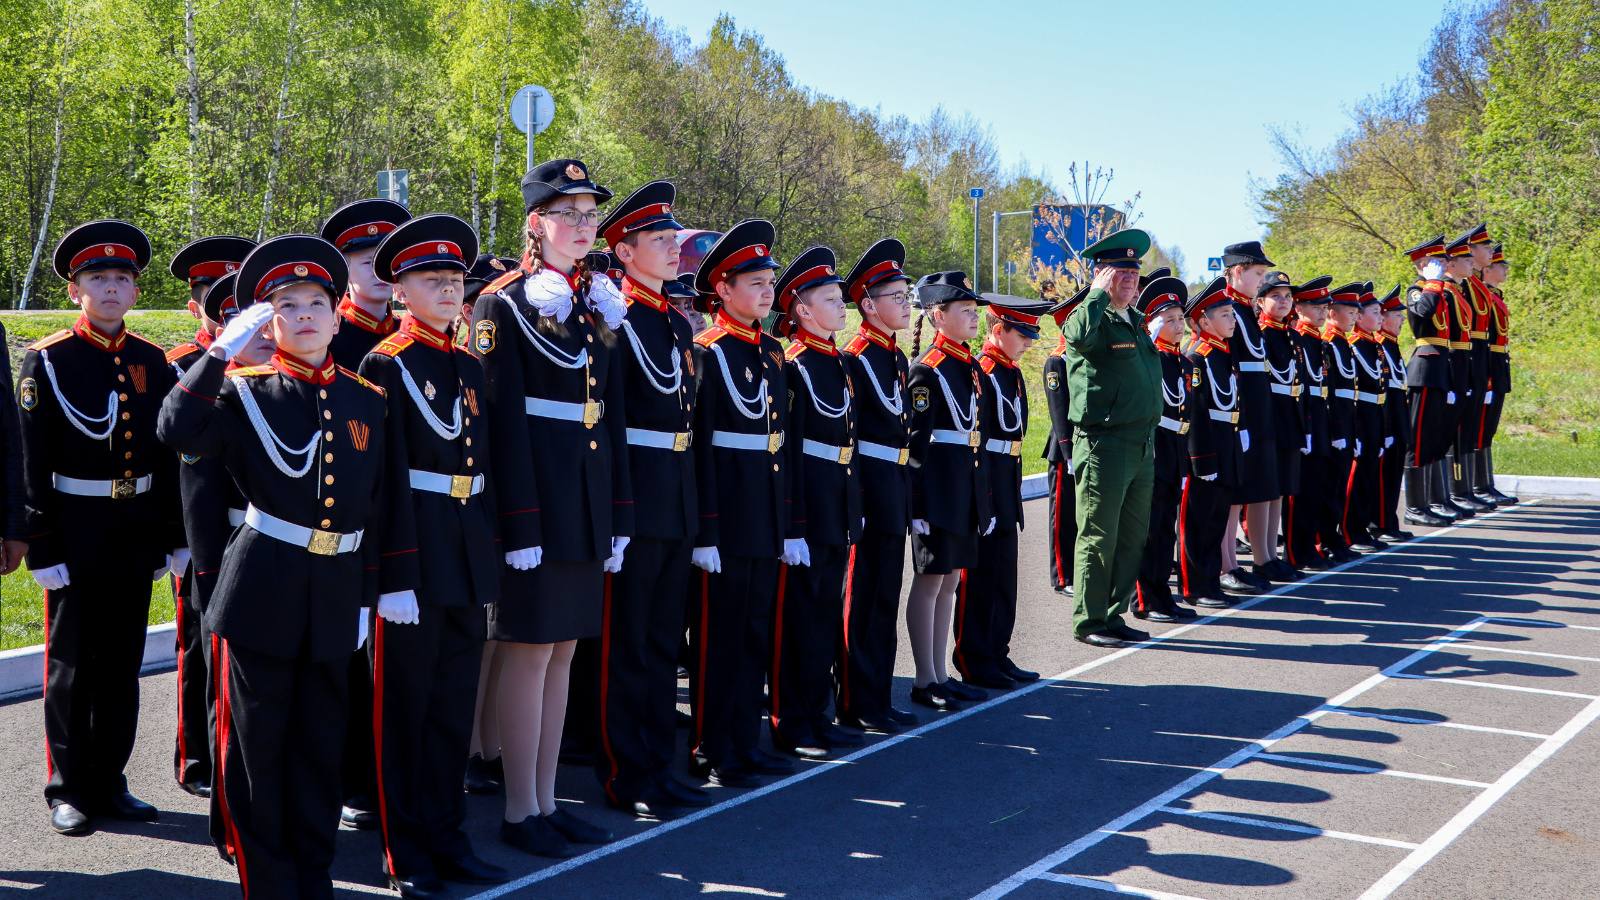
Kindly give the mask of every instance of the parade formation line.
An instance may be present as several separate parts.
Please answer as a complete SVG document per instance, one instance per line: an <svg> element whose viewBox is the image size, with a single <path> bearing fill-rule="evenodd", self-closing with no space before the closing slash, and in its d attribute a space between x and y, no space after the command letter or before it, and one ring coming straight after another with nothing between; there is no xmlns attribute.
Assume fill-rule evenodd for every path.
<svg viewBox="0 0 1600 900"><path fill-rule="evenodd" d="M673 821L669 821L471 896L466 900L495 900L606 858L695 823L797 785L839 766L851 765L883 751L1047 687L1051 687L1267 601L1293 595L1296 590L1423 543L1539 502L1533 499L1421 535L1409 541L1282 586L1120 650L902 733L882 739L839 759L826 762L776 782L742 794ZM1339 711L1332 709L1382 681L1410 676L1397 674L1413 663L1492 619L1486 617L1474 621L1384 670L1267 737L1256 742L1111 823L980 894L980 898L1000 897L1033 879L1072 884L1162 900L1196 900L1178 895L1122 887L1105 881L1054 875L1049 871L1110 834L1150 814L1249 757L1257 757L1273 743L1321 717ZM338 881L337 888L359 890L365 887ZM1413 852L1418 855L1432 846L1431 838ZM1595 702L1595 715L1600 715L1600 701Z"/></svg>

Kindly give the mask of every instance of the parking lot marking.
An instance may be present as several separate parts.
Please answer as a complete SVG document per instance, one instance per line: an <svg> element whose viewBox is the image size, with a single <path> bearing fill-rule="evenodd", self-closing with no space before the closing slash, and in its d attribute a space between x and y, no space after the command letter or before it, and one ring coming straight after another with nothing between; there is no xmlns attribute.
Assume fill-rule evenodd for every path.
<svg viewBox="0 0 1600 900"><path fill-rule="evenodd" d="M1426 725L1459 730L1507 735L1542 740L1551 736L1546 734L1437 720L1433 720L1344 708L1329 705L1324 707L1325 712L1356 717L1377 719L1402 724Z"/></svg>
<svg viewBox="0 0 1600 900"><path fill-rule="evenodd" d="M1191 896L1134 887L1087 877L1046 873L1040 879L1058 883L1094 889L1122 895L1144 898L1151 900L1201 900Z"/></svg>
<svg viewBox="0 0 1600 900"><path fill-rule="evenodd" d="M1298 825L1238 815L1204 811L1189 810L1167 806L1158 809L1153 812L1195 817L1282 831L1392 847L1400 849L1415 850L1421 846L1418 844L1396 840L1322 829L1314 826Z"/></svg>
<svg viewBox="0 0 1600 900"><path fill-rule="evenodd" d="M1448 677L1408 674L1398 674L1393 677L1397 679L1431 681L1438 683L1538 694L1588 700L1599 699L1596 695L1565 691L1469 680Z"/></svg>
<svg viewBox="0 0 1600 900"><path fill-rule="evenodd" d="M1489 783L1418 773L1340 763L1285 754L1265 752L1256 755L1257 759L1285 762L1341 771L1346 771L1365 774L1376 774L1408 779L1442 783L1481 789L1491 787Z"/></svg>

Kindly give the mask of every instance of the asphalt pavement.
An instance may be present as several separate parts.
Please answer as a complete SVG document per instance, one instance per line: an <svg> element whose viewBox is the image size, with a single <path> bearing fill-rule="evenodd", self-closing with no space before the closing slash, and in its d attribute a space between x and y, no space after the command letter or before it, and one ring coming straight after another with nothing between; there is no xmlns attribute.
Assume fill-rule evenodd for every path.
<svg viewBox="0 0 1600 900"><path fill-rule="evenodd" d="M670 898L717 894L799 898L1086 898L1122 895L1163 900L1600 897L1600 812L1593 775L1600 767L1600 559L1600 506L1546 501L1526 504L1406 543L1193 624L1152 627L1152 641L1111 654L1070 641L1070 601L1045 586L1044 501L1026 504L1035 527L1023 533L1022 593L1013 659L1056 676L959 713L923 712L923 726L832 762L801 763L796 775L748 792L711 787L720 804L672 824L646 824L605 808L591 770L563 766L557 793L580 814L616 830L619 841L560 864L523 855L497 842L498 798L468 797L470 831L481 856L512 868L519 880L491 892L457 886L455 898ZM0 898L237 898L232 869L208 846L204 805L172 784L173 674L144 678L140 736L129 772L132 791L162 809L157 824L109 823L89 838L60 838L48 830L40 701L0 705ZM382 894L377 834L343 830L334 874L341 897ZM902 635L898 702L908 707L910 658Z"/></svg>

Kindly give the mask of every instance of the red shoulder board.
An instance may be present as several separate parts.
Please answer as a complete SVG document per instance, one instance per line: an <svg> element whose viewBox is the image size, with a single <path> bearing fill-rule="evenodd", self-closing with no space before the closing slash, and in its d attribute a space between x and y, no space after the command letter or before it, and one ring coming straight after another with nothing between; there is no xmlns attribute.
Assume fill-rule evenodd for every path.
<svg viewBox="0 0 1600 900"><path fill-rule="evenodd" d="M491 282L483 288L480 294L492 294L515 282L526 273L519 267L507 272Z"/></svg>
<svg viewBox="0 0 1600 900"><path fill-rule="evenodd" d="M980 366L986 375L992 372L996 364L994 360L987 356L980 357Z"/></svg>
<svg viewBox="0 0 1600 900"><path fill-rule="evenodd" d="M707 347L726 334L725 330L718 326L711 326L694 338L694 343Z"/></svg>
<svg viewBox="0 0 1600 900"><path fill-rule="evenodd" d="M172 363L191 352L201 349L197 343L191 341L180 344L165 353L165 362Z"/></svg>
<svg viewBox="0 0 1600 900"><path fill-rule="evenodd" d="M1208 343L1202 341L1197 343L1197 346L1194 347L1194 352L1198 353L1201 356L1208 356L1210 352L1214 349L1214 346Z"/></svg>
<svg viewBox="0 0 1600 900"><path fill-rule="evenodd" d="M931 349L922 357L921 362L925 365L931 368L937 368L946 357L942 350L935 349Z"/></svg>
<svg viewBox="0 0 1600 900"><path fill-rule="evenodd" d="M796 341L788 346L784 352L785 358L792 361L798 357L806 348L803 343Z"/></svg>
<svg viewBox="0 0 1600 900"><path fill-rule="evenodd" d="M854 355L860 355L871 342L868 338L858 333L844 348L844 352Z"/></svg>
<svg viewBox="0 0 1600 900"><path fill-rule="evenodd" d="M1421 284L1422 289L1426 291L1442 292L1444 286L1442 281L1436 280L1423 280Z"/></svg>
<svg viewBox="0 0 1600 900"><path fill-rule="evenodd" d="M276 368L269 364L258 365L238 368L228 374L231 376L260 376L273 374L277 372Z"/></svg>
<svg viewBox="0 0 1600 900"><path fill-rule="evenodd" d="M414 343L414 338L407 334L397 332L390 335L376 345L372 352L392 357Z"/></svg>
<svg viewBox="0 0 1600 900"><path fill-rule="evenodd" d="M74 333L70 328L62 330L43 338L31 345L28 349L33 350L37 350L44 349L57 343L73 335Z"/></svg>
<svg viewBox="0 0 1600 900"><path fill-rule="evenodd" d="M337 367L338 372L355 380L362 385L372 390L381 396L385 395L383 388L367 380L355 372L341 366Z"/></svg>

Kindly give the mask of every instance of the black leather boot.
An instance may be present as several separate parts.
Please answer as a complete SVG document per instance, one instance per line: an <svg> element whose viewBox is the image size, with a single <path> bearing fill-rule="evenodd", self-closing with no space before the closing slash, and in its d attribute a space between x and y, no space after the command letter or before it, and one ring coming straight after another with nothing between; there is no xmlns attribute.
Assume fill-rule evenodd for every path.
<svg viewBox="0 0 1600 900"><path fill-rule="evenodd" d="M1476 455L1478 479L1477 477L1478 496L1488 502L1492 501L1498 506L1514 505L1518 502L1517 498L1499 491L1495 481L1491 445L1479 451Z"/></svg>
<svg viewBox="0 0 1600 900"><path fill-rule="evenodd" d="M1474 497L1472 452L1459 452L1452 450L1450 458L1452 478L1449 483L1449 501L1454 505L1468 510L1475 514L1489 511L1495 508L1493 504L1487 504Z"/></svg>
<svg viewBox="0 0 1600 900"><path fill-rule="evenodd" d="M1426 467L1407 467L1404 471L1405 506L1404 519L1405 523L1433 527L1442 527L1448 525L1451 521L1433 513L1428 506Z"/></svg>
<svg viewBox="0 0 1600 900"><path fill-rule="evenodd" d="M1470 516L1468 512L1455 506L1449 502L1448 482L1449 478L1449 459L1435 461L1427 466L1427 496L1430 504L1429 509L1434 515L1448 520L1452 523Z"/></svg>

